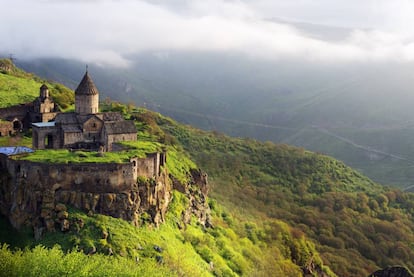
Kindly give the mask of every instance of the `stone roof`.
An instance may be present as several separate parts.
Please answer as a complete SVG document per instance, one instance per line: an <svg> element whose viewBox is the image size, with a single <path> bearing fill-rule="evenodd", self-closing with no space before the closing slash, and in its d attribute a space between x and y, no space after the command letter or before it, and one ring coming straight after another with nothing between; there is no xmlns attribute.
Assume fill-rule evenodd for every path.
<svg viewBox="0 0 414 277"><path fill-rule="evenodd" d="M106 113L101 113L102 116L104 121L122 121L124 120L121 113L117 112L104 112Z"/></svg>
<svg viewBox="0 0 414 277"><path fill-rule="evenodd" d="M41 85L40 90L48 89L48 88L46 84L42 84L42 87Z"/></svg>
<svg viewBox="0 0 414 277"><path fill-rule="evenodd" d="M56 115L55 122L61 124L78 124L78 121L76 113L72 112L68 113L59 113Z"/></svg>
<svg viewBox="0 0 414 277"><path fill-rule="evenodd" d="M99 94L99 93L94 83L88 73L88 71L87 70L83 78L78 86L75 91L75 95L94 95Z"/></svg>
<svg viewBox="0 0 414 277"><path fill-rule="evenodd" d="M80 126L72 125L64 125L61 127L64 133L80 133L83 131L78 127Z"/></svg>
<svg viewBox="0 0 414 277"><path fill-rule="evenodd" d="M106 131L107 134L124 134L137 133L137 130L133 121L127 120L123 120L125 121L111 122L106 122L104 123L104 127Z"/></svg>

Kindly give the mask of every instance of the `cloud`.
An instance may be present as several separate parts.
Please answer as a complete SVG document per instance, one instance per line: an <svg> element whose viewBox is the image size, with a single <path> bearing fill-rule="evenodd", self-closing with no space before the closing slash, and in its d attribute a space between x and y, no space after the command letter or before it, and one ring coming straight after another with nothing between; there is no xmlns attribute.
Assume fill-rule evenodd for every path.
<svg viewBox="0 0 414 277"><path fill-rule="evenodd" d="M390 28L382 30L368 30L356 29L340 41L330 41L315 38L304 31L287 24L283 24L265 19L275 11L283 10L290 11L299 6L283 4L295 2L313 8L308 10L300 10L297 16L304 18L317 17L323 3L330 9L327 0L312 1L247 1L203 0L145 1L132 0L46 1L0 0L0 5L6 8L2 15L2 22L7 22L0 25L0 34L2 41L0 52L13 53L21 58L54 56L122 66L129 65L128 56L147 50L234 51L252 57L266 59L277 59L283 57L294 57L323 62L385 61L414 61L414 44L410 32L395 32ZM395 10L408 8L409 2L397 2L402 5L389 6L385 4L375 9L375 14L382 16L386 9ZM343 3L344 10L356 9ZM406 24L408 19L404 18L399 24ZM375 22L373 15L369 22ZM389 18L394 18L393 12Z"/></svg>

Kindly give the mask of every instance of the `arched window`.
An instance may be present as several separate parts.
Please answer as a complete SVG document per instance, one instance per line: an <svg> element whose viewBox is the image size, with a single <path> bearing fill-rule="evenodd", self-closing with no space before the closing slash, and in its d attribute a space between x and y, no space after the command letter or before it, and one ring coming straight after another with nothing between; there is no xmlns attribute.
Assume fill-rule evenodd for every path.
<svg viewBox="0 0 414 277"><path fill-rule="evenodd" d="M16 130L20 130L22 126L21 122L19 120L15 120L14 122L13 120L13 129Z"/></svg>

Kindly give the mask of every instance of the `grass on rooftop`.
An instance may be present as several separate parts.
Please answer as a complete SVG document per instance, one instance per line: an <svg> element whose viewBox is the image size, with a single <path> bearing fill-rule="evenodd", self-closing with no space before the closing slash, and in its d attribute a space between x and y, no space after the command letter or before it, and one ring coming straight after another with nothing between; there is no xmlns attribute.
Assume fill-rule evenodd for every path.
<svg viewBox="0 0 414 277"><path fill-rule="evenodd" d="M53 149L37 150L33 153L20 155L12 158L36 162L55 163L67 164L65 163L122 163L129 162L130 158L135 157L145 157L147 153L151 153L160 151L160 144L156 142L144 141L134 141L132 142L122 142L121 145L125 146L124 151L114 152L105 152L101 154L95 151L88 152L86 151L70 151L67 149Z"/></svg>

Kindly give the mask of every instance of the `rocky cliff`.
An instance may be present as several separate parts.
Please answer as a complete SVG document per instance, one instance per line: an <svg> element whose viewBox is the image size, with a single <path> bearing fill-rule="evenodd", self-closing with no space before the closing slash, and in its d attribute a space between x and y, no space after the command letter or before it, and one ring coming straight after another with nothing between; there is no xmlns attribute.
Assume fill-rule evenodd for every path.
<svg viewBox="0 0 414 277"><path fill-rule="evenodd" d="M73 207L89 213L98 213L124 219L139 226L142 214L146 214L150 221L157 225L163 222L172 196L172 189L176 188L185 194L189 200L189 206L183 217L183 221L188 221L191 214L195 215L203 225L209 226L209 210L206 200L208 190L207 175L197 170L189 172L189 182L184 184L179 182L168 175L166 169L161 170L159 174L153 178L139 177L134 181L125 177L127 173L126 166L120 164L104 165L88 164L78 165L51 165L3 159L1 168L0 181L0 212L8 217L12 225L18 229L24 226L32 226L38 238L44 231L66 231L70 229L71 225L79 223L69 221L67 207Z"/></svg>
<svg viewBox="0 0 414 277"><path fill-rule="evenodd" d="M398 266L394 266L392 267L388 267L384 269L379 270L368 276L370 277L413 277L413 276L409 271L409 270L404 267Z"/></svg>

